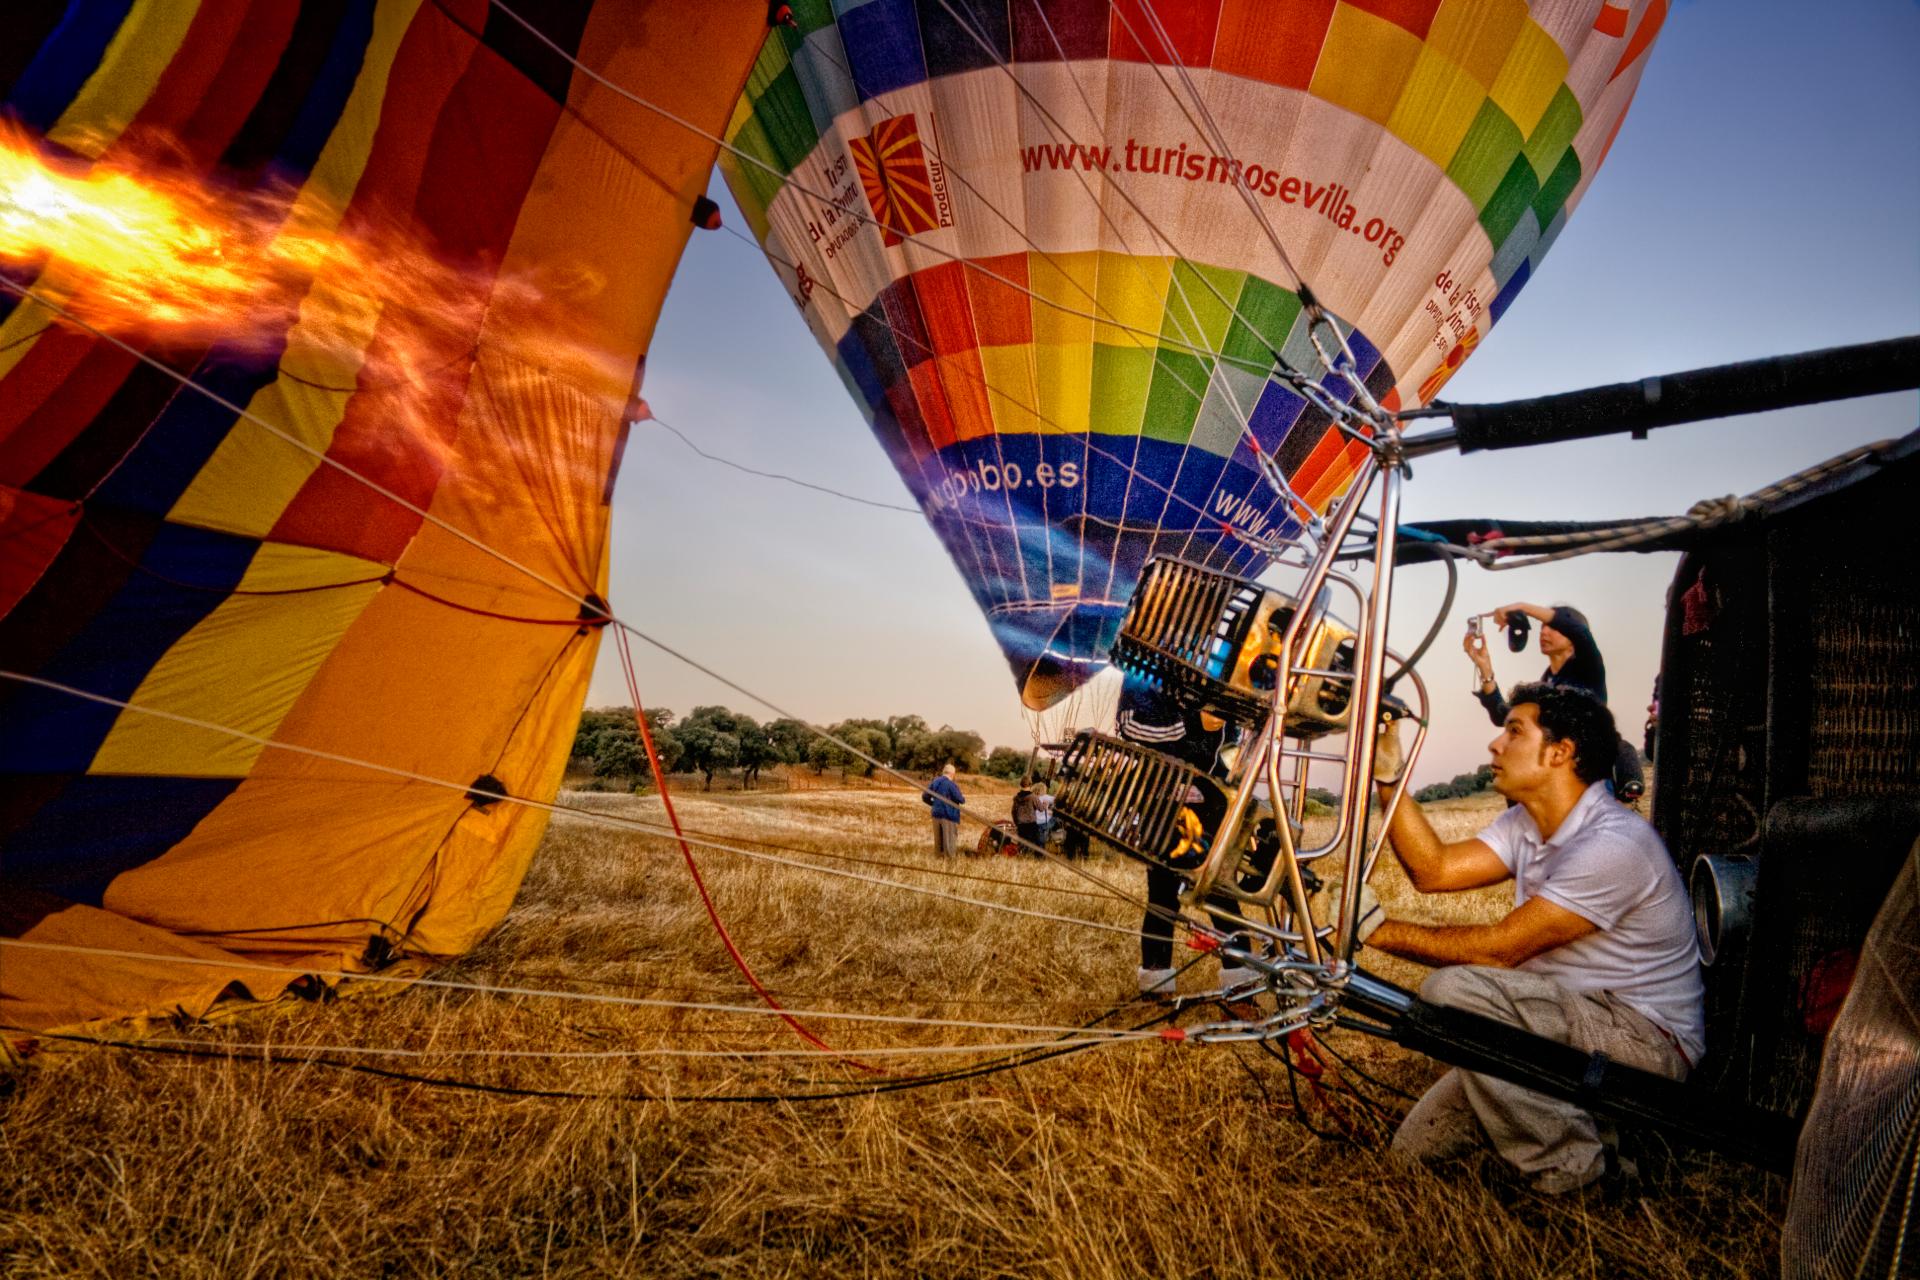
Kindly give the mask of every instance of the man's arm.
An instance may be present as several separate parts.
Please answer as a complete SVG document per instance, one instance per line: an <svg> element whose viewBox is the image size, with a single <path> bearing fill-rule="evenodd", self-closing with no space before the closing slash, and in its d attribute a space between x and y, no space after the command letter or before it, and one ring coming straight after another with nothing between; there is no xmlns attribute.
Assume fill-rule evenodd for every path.
<svg viewBox="0 0 1920 1280"><path fill-rule="evenodd" d="M1424 893L1449 892L1485 887L1510 878L1511 871L1489 845L1477 838L1443 843L1411 796L1404 796L1395 810L1389 833L1392 846L1415 888ZM1388 791L1384 786L1381 792L1382 803L1386 802Z"/></svg>
<svg viewBox="0 0 1920 1280"><path fill-rule="evenodd" d="M1544 898L1534 897L1495 924L1482 926L1431 926L1390 919L1379 924L1366 939L1366 945L1403 958L1435 966L1466 964L1513 968L1542 953L1596 931L1595 923Z"/></svg>

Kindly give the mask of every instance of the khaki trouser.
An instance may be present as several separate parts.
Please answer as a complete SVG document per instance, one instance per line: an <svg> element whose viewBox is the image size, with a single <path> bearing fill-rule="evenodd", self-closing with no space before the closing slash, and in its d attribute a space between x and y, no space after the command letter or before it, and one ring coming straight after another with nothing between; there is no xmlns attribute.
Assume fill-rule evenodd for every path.
<svg viewBox="0 0 1920 1280"><path fill-rule="evenodd" d="M1577 1106L1486 1075L1452 1069L1431 1087L1408 1113L1392 1140L1392 1154L1405 1160L1442 1160L1490 1144L1501 1157L1546 1193L1571 1191L1597 1180L1605 1169L1602 1136L1595 1117ZM1429 1002L1478 1013L1586 1051L1603 1053L1616 1062L1676 1079L1684 1078L1688 1067L1676 1044L1654 1023L1609 992L1574 993L1545 977L1525 971L1458 965L1436 971L1423 984L1419 995Z"/></svg>
<svg viewBox="0 0 1920 1280"><path fill-rule="evenodd" d="M958 842L959 825L958 821L953 820L933 819L936 855L952 858L956 854Z"/></svg>

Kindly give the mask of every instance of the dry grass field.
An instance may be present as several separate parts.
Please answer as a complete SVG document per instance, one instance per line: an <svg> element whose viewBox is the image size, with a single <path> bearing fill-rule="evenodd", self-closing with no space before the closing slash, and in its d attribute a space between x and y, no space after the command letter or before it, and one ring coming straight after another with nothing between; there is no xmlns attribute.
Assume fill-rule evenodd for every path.
<svg viewBox="0 0 1920 1280"><path fill-rule="evenodd" d="M1697 1153L1651 1163L1639 1194L1614 1202L1536 1198L1483 1158L1431 1173L1397 1169L1382 1154L1393 1112L1440 1069L1387 1044L1330 1032L1364 1099L1294 1084L1281 1060L1257 1049L1063 1033L1044 1028L1135 1027L1157 1016L1129 996L1139 912L1061 867L1022 859L933 859L922 804L900 791L852 788L681 796L681 821L720 840L863 878L696 850L718 909L759 978L841 1057L815 1051L761 1006L720 945L674 843L573 818L557 819L510 917L477 952L433 976L469 985L255 1010L219 1027L159 1028L150 1047L44 1054L0 1102L0 1272L8 1276L1050 1276L1698 1277L1771 1273L1784 1192L1779 1181ZM1075 1051L988 1074L929 1083L923 1076L1008 1060L1008 1045L1058 1041ZM571 794L567 802L657 822L657 798ZM1091 873L1137 894L1143 877L1130 863L1094 858ZM1434 907L1383 875L1390 910L1434 918ZM1181 985L1196 994L1214 984L1215 962L1196 956ZM1456 919L1500 910L1498 895L1440 905ZM1443 820L1462 831L1486 819L1487 807L1456 803ZM1192 1026L1222 1016L1201 1000L1179 1016ZM1416 970L1381 964L1388 977L1414 983Z"/></svg>

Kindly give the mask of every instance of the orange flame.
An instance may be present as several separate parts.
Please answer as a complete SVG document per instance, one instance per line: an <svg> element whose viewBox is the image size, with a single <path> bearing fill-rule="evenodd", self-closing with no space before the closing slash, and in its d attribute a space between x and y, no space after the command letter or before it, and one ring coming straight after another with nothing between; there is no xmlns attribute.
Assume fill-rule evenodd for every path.
<svg viewBox="0 0 1920 1280"><path fill-rule="evenodd" d="M625 393L622 377L585 345L564 337L565 298L602 287L591 275L560 273L544 287L446 264L409 233L358 207L351 211L281 181L241 188L188 172L164 143L131 144L124 137L96 162L55 159L35 140L0 122L0 270L90 326L143 347L190 349L212 346L268 355L284 344L281 369L313 385L382 397L380 415L391 430L448 462L455 424L429 418L461 403L445 394L450 384L467 382L484 325L495 334L503 324L540 351L538 375L571 381L598 400L612 377L615 412Z"/></svg>
<svg viewBox="0 0 1920 1280"><path fill-rule="evenodd" d="M307 200L302 207L283 183L255 191L219 191L161 163L117 159L73 166L49 158L34 142L13 129L0 131L0 261L18 281L23 267L40 274L37 289L86 323L115 334L165 343L205 344L220 339L241 342L282 331L299 296L315 276L370 267L358 245L329 231L339 214Z"/></svg>

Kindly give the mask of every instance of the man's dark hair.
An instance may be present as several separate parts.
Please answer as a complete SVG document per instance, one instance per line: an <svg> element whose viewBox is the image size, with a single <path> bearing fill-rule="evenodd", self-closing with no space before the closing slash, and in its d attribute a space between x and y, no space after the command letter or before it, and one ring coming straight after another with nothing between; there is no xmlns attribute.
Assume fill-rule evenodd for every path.
<svg viewBox="0 0 1920 1280"><path fill-rule="evenodd" d="M1515 686L1507 701L1512 708L1526 703L1537 707L1537 717L1545 742L1570 741L1574 747L1573 769L1580 780L1589 784L1610 777L1619 752L1620 737L1610 710L1594 696L1581 688L1535 682Z"/></svg>

